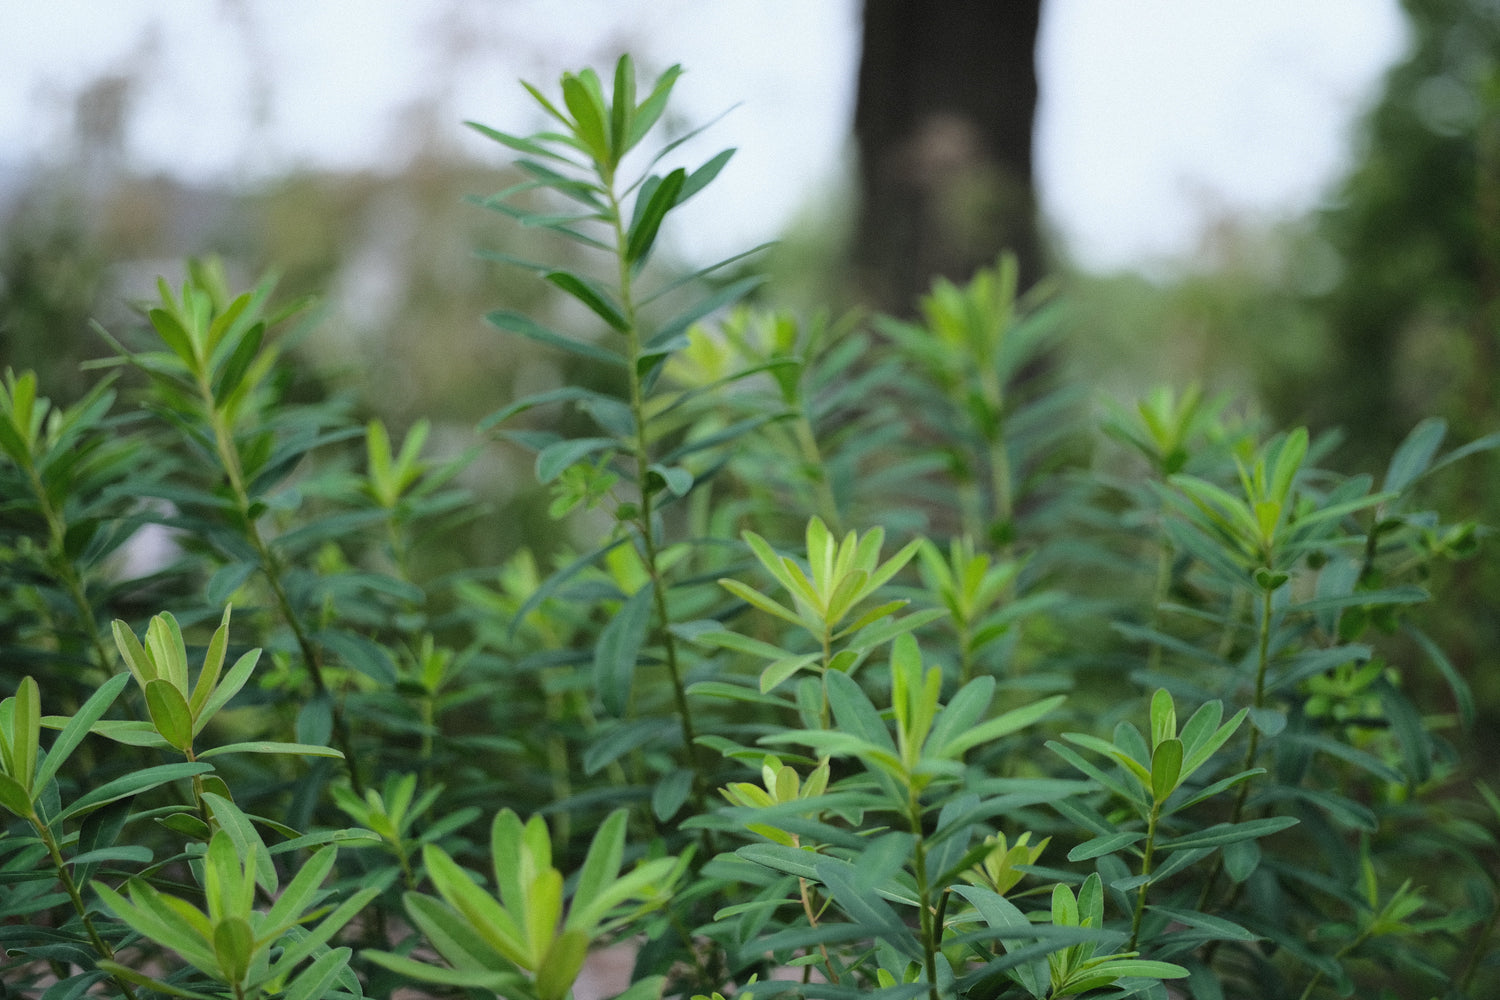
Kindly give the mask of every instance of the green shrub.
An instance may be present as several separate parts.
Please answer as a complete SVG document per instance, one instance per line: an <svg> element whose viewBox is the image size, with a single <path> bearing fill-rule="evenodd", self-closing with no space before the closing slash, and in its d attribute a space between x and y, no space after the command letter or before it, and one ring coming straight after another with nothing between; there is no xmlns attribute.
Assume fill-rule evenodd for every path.
<svg viewBox="0 0 1500 1000"><path fill-rule="evenodd" d="M0 912L6 989L33 995L360 997L402 989L564 1000L595 945L626 940L637 950L631 999L669 995L945 997L1484 996L1495 984L1497 796L1465 771L1473 696L1420 621L1435 567L1475 553L1480 529L1423 507L1424 482L1499 438L1441 453L1442 423L1419 424L1377 480L1322 469L1331 439L1263 430L1195 391L1161 391L1101 419L1044 357L1064 343L1055 302L1018 296L1008 259L961 287L939 281L916 322L803 319L750 308L743 255L680 277L651 265L661 227L730 160L651 173L682 139L645 155L679 72L670 69L639 101L631 61L622 58L609 89L591 70L563 77L560 103L529 87L558 130L524 138L480 126L530 179L478 203L594 252L597 273L490 255L536 274L579 307L574 329L499 310L490 324L573 356L588 377L495 410L481 430L530 451L572 548L431 578L417 556L478 510L456 480L472 453L435 459L419 422L401 438L298 386L269 283L235 296L214 264L194 264L179 291L162 283L146 329L110 338L116 370L73 407L51 408L30 373L7 373L0 399L0 651L13 695L0 704ZM126 556L150 528L170 539L169 558L142 571ZM1414 675L1442 678L1442 704L1414 700Z"/></svg>

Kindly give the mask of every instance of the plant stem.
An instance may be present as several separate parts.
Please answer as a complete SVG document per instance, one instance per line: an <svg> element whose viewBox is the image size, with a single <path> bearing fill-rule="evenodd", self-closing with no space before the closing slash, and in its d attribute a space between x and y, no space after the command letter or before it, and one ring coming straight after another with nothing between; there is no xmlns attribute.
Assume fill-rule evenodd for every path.
<svg viewBox="0 0 1500 1000"><path fill-rule="evenodd" d="M929 882L926 863L926 849L919 793L908 783L908 817L912 833L916 839L913 861L916 886L918 891L920 930L924 955L929 1000L940 1000L937 983L937 969L936 958L940 945L942 928L936 925L931 886Z"/></svg>
<svg viewBox="0 0 1500 1000"><path fill-rule="evenodd" d="M245 535L255 553L260 571L267 581L280 614L292 632L319 696L328 698L332 707L334 734L355 794L363 795L363 787L347 721L340 704L333 698L324 673L321 655L291 603L281 579L283 571L280 561L262 536L252 512L252 505L239 456L227 418L215 399L206 364L197 373L197 388L214 435L217 456L228 478Z"/></svg>
<svg viewBox="0 0 1500 1000"><path fill-rule="evenodd" d="M1268 671L1273 591L1262 589L1261 615L1258 630L1257 670L1252 705L1257 710L1263 707L1266 675ZM1203 910L1224 867L1222 851L1217 857L1199 896L1198 908ZM1240 771L1252 769L1258 755L1260 731L1256 720L1252 718L1247 750ZM1237 823L1242 820L1248 796L1250 783L1249 779L1241 782L1237 791L1229 822ZM1225 903L1226 907L1233 904L1243 886L1236 886ZM1211 957L1219 942L1212 942L1206 956Z"/></svg>
<svg viewBox="0 0 1500 1000"><path fill-rule="evenodd" d="M842 522L837 500L828 477L828 470L809 419L804 408L799 406L795 422L795 434L804 466L813 482L817 501L818 512L836 538L843 534Z"/></svg>
<svg viewBox="0 0 1500 1000"><path fill-rule="evenodd" d="M643 346L632 289L632 270L628 255L628 239L622 220L622 208L611 177L601 173L608 191L616 248L619 290L625 323L626 353L632 422L634 433L630 444L634 462L639 502L634 521L638 533L641 557L650 580L663 655L669 674L686 756L693 773L693 802L700 812L706 810L706 778L700 757L697 736L685 690L676 642L670 628L671 620L667 600L667 586L660 567L660 553L654 525L653 492L649 484L651 457L645 405L645 389L640 369Z"/></svg>
<svg viewBox="0 0 1500 1000"><path fill-rule="evenodd" d="M1268 673L1273 591L1262 588L1262 596L1258 638L1257 669L1252 704L1254 710L1260 710L1264 705L1266 677ZM1256 720L1252 718L1248 744L1241 770L1248 770L1254 767L1259 747L1260 730ZM1242 817L1250 786L1250 781L1240 783L1232 812L1231 822L1238 823Z"/></svg>
<svg viewBox="0 0 1500 1000"><path fill-rule="evenodd" d="M1148 878L1152 871L1155 839L1162 803L1153 802L1150 813L1141 869L1141 878ZM1150 883L1146 881L1138 889L1132 920L1131 933L1125 951L1136 951Z"/></svg>
<svg viewBox="0 0 1500 1000"><path fill-rule="evenodd" d="M114 951L99 933L89 915L87 907L62 855L59 847L48 826L34 812L28 819L47 849L58 876L95 950L102 958L113 961L115 957ZM128 1000L136 1000L136 996L129 983L116 977L112 977Z"/></svg>
<svg viewBox="0 0 1500 1000"><path fill-rule="evenodd" d="M107 674L111 673L112 656L100 637L100 632L92 606L87 596L86 585L73 562L66 554L67 523L61 512L53 505L34 463L28 454L24 466L30 485L47 523L49 538L47 554L51 569L66 589L78 612L89 643L90 651L98 667Z"/></svg>

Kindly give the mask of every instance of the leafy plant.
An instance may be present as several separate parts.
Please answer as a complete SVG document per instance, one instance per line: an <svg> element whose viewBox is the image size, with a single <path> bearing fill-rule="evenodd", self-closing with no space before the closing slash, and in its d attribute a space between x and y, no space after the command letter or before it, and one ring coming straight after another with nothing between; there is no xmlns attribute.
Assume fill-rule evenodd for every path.
<svg viewBox="0 0 1500 1000"><path fill-rule="evenodd" d="M480 445L441 455L432 423L388 426L298 375L295 328L268 281L235 295L221 265L194 262L180 288L162 282L140 329L109 335L115 370L74 406L53 407L32 373L7 373L0 388L0 659L11 695L0 703L0 983L51 1000L97 994L350 1000L414 987L531 1000L567 1000L597 946L634 952L627 996L947 998L1489 996L1495 983L1499 799L1465 771L1484 706L1423 620L1451 563L1481 550L1483 527L1430 508L1427 483L1500 444L1494 434L1444 452L1441 421L1418 423L1378 477L1330 470L1334 439L1299 428L1270 433L1199 391L1161 389L1096 421L1059 377L1066 339L1049 295L1019 290L1008 258L964 284L938 282L913 321L801 318L747 304L761 283L742 254L685 275L673 271L662 236L732 158L671 167L687 134L659 140L680 69L668 69L642 97L628 57L607 82L590 69L563 76L559 95L527 86L550 126L532 137L473 126L517 155L521 179L478 204L573 251L566 267L488 251L488 259L535 274L565 304L544 317L498 308L489 323L564 358L569 381L536 396L498 401L479 433L529 451L550 520L499 566L465 565L448 529L486 512L456 483ZM153 533L171 545L144 571L124 560Z"/></svg>

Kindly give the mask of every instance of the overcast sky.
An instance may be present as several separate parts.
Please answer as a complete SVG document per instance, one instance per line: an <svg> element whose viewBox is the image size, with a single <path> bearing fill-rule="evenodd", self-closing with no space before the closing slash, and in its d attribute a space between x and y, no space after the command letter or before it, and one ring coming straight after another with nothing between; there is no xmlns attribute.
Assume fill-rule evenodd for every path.
<svg viewBox="0 0 1500 1000"><path fill-rule="evenodd" d="M458 127L467 118L522 132L537 123L516 78L553 86L558 73L630 50L648 67L682 61L689 71L677 87L679 113L699 121L739 104L712 132L703 155L732 144L741 152L710 193L714 218L693 254L721 254L773 237L789 217L838 188L848 143L859 33L858 0L326 0L316 3L269 0L51 0L0 5L0 163L14 166L66 155L73 141L73 97L100 74L127 73L139 79L123 151L133 167L199 179L249 180L294 167L396 167L422 145L441 145L499 162L499 150ZM1405 27L1393 0L1048 0L1039 55L1043 94L1038 126L1038 170L1044 207L1075 258L1088 266L1113 267L1191 255L1205 226L1228 214L1268 220L1313 206L1347 161L1351 119L1376 95L1381 74L1403 51Z"/></svg>

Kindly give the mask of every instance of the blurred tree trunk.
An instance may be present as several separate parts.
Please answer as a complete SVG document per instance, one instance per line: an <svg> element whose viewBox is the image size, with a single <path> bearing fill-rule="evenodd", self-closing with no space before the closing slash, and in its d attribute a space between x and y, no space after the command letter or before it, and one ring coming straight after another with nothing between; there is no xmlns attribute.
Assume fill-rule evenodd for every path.
<svg viewBox="0 0 1500 1000"><path fill-rule="evenodd" d="M863 45L854 128L859 150L860 208L852 257L861 293L872 306L906 314L936 274L965 281L977 267L993 263L1001 249L1011 248L1019 256L1022 288L1037 279L1043 267L1036 217L1032 167L1032 133L1038 94L1034 57L1042 0L865 0Z"/></svg>

